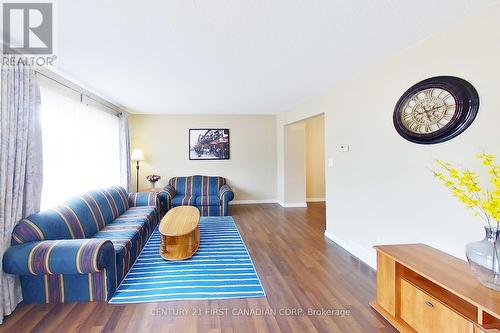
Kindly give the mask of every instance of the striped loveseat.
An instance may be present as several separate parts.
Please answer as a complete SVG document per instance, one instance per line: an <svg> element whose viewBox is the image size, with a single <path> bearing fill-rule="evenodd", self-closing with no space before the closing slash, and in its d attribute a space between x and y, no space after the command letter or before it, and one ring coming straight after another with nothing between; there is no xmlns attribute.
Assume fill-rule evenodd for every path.
<svg viewBox="0 0 500 333"><path fill-rule="evenodd" d="M3 256L3 267L5 272L20 275L24 301L31 302L60 303L78 301L105 301L109 299L139 254L159 220L159 202L157 193L128 193L124 188L118 186L89 192L71 199L60 205L48 210L31 215L17 223L13 231L11 245Z"/></svg>
<svg viewBox="0 0 500 333"><path fill-rule="evenodd" d="M228 215L228 207L229 201L233 200L234 194L230 186L226 183L226 179L222 177L212 176L206 176L196 175L185 177L175 177L170 179L168 184L160 194L160 199L168 209L172 207L187 205L191 206L195 206L199 209L201 216L224 216Z"/></svg>

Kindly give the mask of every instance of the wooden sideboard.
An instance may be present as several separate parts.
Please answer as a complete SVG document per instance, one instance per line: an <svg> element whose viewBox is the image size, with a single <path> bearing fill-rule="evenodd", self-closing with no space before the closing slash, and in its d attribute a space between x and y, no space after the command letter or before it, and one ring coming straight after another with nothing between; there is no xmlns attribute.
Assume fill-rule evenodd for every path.
<svg viewBox="0 0 500 333"><path fill-rule="evenodd" d="M467 262L423 244L404 244L375 246L377 253L377 287L376 300L370 303L371 306L401 332L431 332L442 333L451 332L455 333L464 332L478 333L483 332L500 332L500 293L482 286L475 278Z"/></svg>

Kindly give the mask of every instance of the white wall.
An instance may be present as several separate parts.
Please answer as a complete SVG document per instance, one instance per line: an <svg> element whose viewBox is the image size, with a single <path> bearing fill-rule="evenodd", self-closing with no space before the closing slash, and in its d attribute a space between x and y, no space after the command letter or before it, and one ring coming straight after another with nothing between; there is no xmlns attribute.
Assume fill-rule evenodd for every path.
<svg viewBox="0 0 500 333"><path fill-rule="evenodd" d="M481 167L473 156L483 148L500 157L500 82L500 4L464 19L399 54L393 58L353 78L339 83L320 96L277 116L278 155L281 159L283 146L281 138L283 125L323 112L325 113L325 126L326 156L333 159L334 166L327 169L327 235L368 264L375 266L374 244L423 242L464 259L464 244L482 237L482 222L459 204L432 176L428 168L433 166L433 157L477 168ZM480 109L477 119L466 132L451 141L435 145L416 145L401 138L392 125L392 114L395 103L406 89L420 80L437 75L453 75L461 77L472 83L480 94ZM339 144L350 144L351 151L345 154L338 151ZM278 179L282 179L282 161L278 160ZM278 195L284 191L278 188Z"/></svg>
<svg viewBox="0 0 500 333"><path fill-rule="evenodd" d="M146 174L155 173L161 175L162 179L156 186L166 185L170 177L199 174L206 175L219 175L227 178L235 191L235 200L276 200L276 116L245 116L241 115L227 116L216 115L190 116L158 115L135 115L130 116L131 148L142 148L146 161L141 163L140 188L148 188L149 184L145 179ZM230 159L217 161L199 161L189 160L188 153L188 132L189 128L230 128ZM135 189L135 164L131 170L133 175L132 184Z"/></svg>
<svg viewBox="0 0 500 333"><path fill-rule="evenodd" d="M321 116L309 118L304 121L305 125L306 162L306 197L308 201L317 201L325 199L325 155L324 132L324 115Z"/></svg>

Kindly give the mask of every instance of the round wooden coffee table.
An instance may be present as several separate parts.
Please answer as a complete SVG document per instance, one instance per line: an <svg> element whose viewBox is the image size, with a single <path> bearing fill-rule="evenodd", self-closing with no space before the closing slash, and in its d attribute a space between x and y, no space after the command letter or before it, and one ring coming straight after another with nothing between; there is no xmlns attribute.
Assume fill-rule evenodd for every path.
<svg viewBox="0 0 500 333"><path fill-rule="evenodd" d="M199 232L199 221L200 215L199 211L196 207L188 206L179 206L168 211L161 221L159 227L159 231L161 235L160 254L165 260L181 260L189 258L195 254L199 246L200 235Z"/></svg>

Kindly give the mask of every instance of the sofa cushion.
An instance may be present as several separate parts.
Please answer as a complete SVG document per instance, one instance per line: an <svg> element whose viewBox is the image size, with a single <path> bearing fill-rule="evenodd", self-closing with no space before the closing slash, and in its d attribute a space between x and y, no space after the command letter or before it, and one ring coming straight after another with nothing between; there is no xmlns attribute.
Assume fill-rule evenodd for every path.
<svg viewBox="0 0 500 333"><path fill-rule="evenodd" d="M220 205L220 198L218 195L214 195L202 196L201 195L196 198L196 205L199 206L207 206Z"/></svg>
<svg viewBox="0 0 500 333"><path fill-rule="evenodd" d="M63 239L75 239L90 238L99 230L122 214L128 209L127 192L121 186L116 186L96 191L91 191L69 199L62 204L42 212L31 215L17 224L12 235L12 245L33 241Z"/></svg>
<svg viewBox="0 0 500 333"><path fill-rule="evenodd" d="M95 234L93 238L100 239L106 239L111 241L115 249L117 261L121 262L126 255L131 251L138 252L142 247L143 242L144 244L143 238L145 234L144 226L139 223L118 223L108 225Z"/></svg>
<svg viewBox="0 0 500 333"><path fill-rule="evenodd" d="M128 201L128 194L125 189L119 186L116 186L108 188L88 192L85 194L88 198L86 201L89 206L93 201L97 205L97 209L92 208L95 214L100 214L103 218L104 224L114 223L113 222L116 218L122 214L129 208Z"/></svg>
<svg viewBox="0 0 500 333"><path fill-rule="evenodd" d="M104 220L99 212L94 211L93 207L86 204L86 199L83 195L69 199L64 203L57 206L35 214L33 214L18 222L13 231L12 236L12 245L35 241L46 240L69 239L80 239L92 237L100 228L104 227Z"/></svg>
<svg viewBox="0 0 500 333"><path fill-rule="evenodd" d="M192 206L196 205L196 198L198 197L191 195L192 196L176 195L172 200L172 204L175 208L177 206L188 205Z"/></svg>
<svg viewBox="0 0 500 333"><path fill-rule="evenodd" d="M155 219L157 219L158 212L156 206L140 206L136 207L132 207L130 208L116 219L112 224L135 222L140 221L143 223L147 223L148 227L151 232L154 226Z"/></svg>
<svg viewBox="0 0 500 333"><path fill-rule="evenodd" d="M208 206L198 206L201 216L218 216L223 215L223 209L224 211L223 205L212 205Z"/></svg>
<svg viewBox="0 0 500 333"><path fill-rule="evenodd" d="M213 195L218 195L219 190L222 185L226 184L225 178L216 176L208 176L194 175L196 176L182 177L175 177L169 180L169 184L173 186L176 190L176 194L179 194L184 196Z"/></svg>

